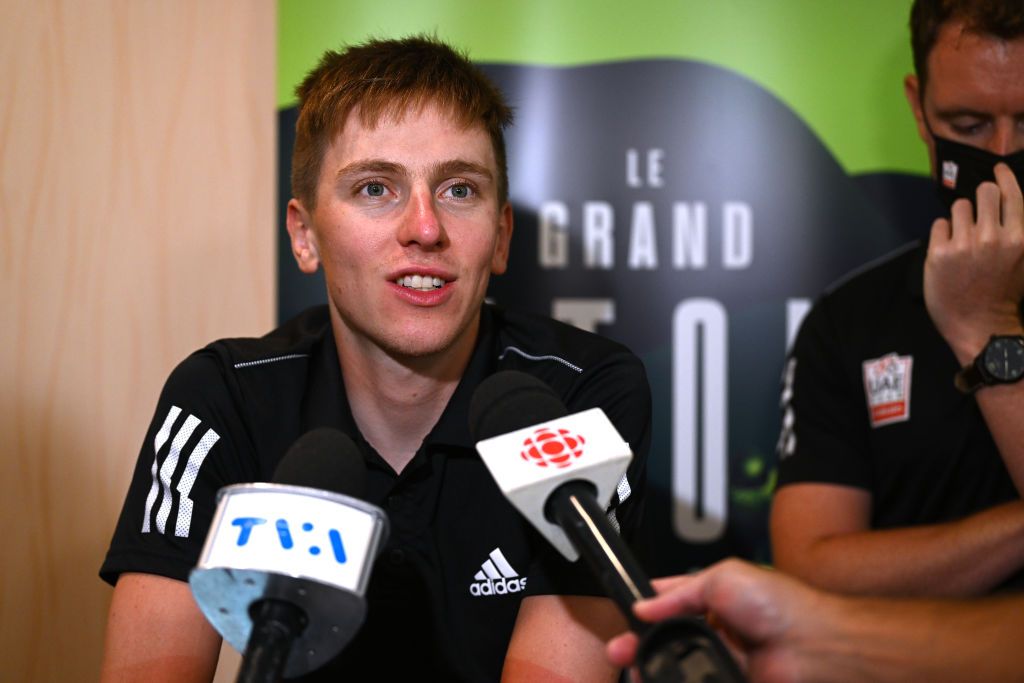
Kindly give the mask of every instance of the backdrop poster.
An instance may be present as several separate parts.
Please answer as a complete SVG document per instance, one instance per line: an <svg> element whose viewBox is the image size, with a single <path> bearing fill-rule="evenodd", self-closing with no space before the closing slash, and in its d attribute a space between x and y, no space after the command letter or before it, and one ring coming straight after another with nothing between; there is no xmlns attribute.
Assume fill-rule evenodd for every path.
<svg viewBox="0 0 1024 683"><path fill-rule="evenodd" d="M628 344L646 363L655 403L645 564L654 575L701 567L727 554L768 562L767 515L776 470L775 444L780 428L779 394L785 349L814 298L841 275L915 238L924 237L938 206L926 176L927 157L902 94L902 76L911 70L906 1L873 0L851 5L784 0L771 3L648 3L629 12L612 3L569 2L469 8L456 2L412 3L384 19L363 4L306 1L279 4L280 237L278 310L281 320L325 298L322 279L302 276L293 265L283 225L295 118L293 88L324 50L374 37L431 32L466 50L501 86L516 110L516 123L506 137L515 228L509 273L493 280L489 295L502 304L560 318Z"/></svg>

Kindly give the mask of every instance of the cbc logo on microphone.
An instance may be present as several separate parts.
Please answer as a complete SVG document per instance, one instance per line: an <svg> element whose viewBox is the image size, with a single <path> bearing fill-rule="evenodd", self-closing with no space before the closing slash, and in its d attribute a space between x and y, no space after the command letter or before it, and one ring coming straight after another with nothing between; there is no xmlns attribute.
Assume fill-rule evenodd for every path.
<svg viewBox="0 0 1024 683"><path fill-rule="evenodd" d="M584 437L563 428L553 429L546 427L540 427L532 435L524 440L521 456L525 461L531 462L541 467L564 468L569 466L583 454Z"/></svg>

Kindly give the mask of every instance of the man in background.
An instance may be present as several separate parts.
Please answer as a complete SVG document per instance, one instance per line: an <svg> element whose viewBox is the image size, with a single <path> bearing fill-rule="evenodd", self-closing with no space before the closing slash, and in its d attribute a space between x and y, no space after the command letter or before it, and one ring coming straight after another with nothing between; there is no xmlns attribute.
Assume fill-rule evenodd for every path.
<svg viewBox="0 0 1024 683"><path fill-rule="evenodd" d="M1024 172L1024 9L1020 0L916 0L910 15L916 75L906 76L905 93L930 156L932 170L951 215L935 221L927 244L914 244L853 275L827 291L806 317L787 363L783 396L784 422L779 444L780 476L770 524L776 566L815 585L847 593L963 596L984 594L1022 581L1024 560L1024 398L1024 341L1020 307L1024 292L1024 213L1020 185Z"/></svg>
<svg viewBox="0 0 1024 683"><path fill-rule="evenodd" d="M353 438L367 467L366 499L387 511L391 531L367 586L368 621L336 659L301 680L516 680L612 681L617 673L602 656L603 641L626 624L580 562L568 564L506 500L475 451L467 423L469 401L480 381L504 368L525 371L550 385L571 412L600 406L635 452L610 510L627 539L639 524L650 422L650 393L641 361L621 345L546 318L521 315L483 303L490 275L506 270L512 228L503 133L512 115L497 88L463 56L432 38L374 41L327 54L302 84L287 222L295 262L305 274L324 268L328 305L312 308L261 339L220 340L195 353L174 370L157 405L101 575L114 585L102 679L109 681L209 681L214 672L221 640L196 606L186 581L198 558L221 486L269 479L292 442L312 428L333 426ZM473 589L495 571L515 579L516 590Z"/></svg>

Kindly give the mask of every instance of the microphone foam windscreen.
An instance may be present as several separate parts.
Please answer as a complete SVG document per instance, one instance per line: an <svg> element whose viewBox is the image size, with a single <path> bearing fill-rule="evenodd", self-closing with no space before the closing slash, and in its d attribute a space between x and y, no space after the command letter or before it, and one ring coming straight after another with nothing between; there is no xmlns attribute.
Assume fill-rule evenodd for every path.
<svg viewBox="0 0 1024 683"><path fill-rule="evenodd" d="M273 478L274 483L307 487L329 491L361 499L365 491L366 467L361 454L352 439L337 429L320 427L306 433L296 440L276 467Z"/></svg>
<svg viewBox="0 0 1024 683"><path fill-rule="evenodd" d="M565 416L569 413L562 401L546 383L521 371L506 370L494 374L483 381L474 392L469 409L469 428L475 442Z"/></svg>

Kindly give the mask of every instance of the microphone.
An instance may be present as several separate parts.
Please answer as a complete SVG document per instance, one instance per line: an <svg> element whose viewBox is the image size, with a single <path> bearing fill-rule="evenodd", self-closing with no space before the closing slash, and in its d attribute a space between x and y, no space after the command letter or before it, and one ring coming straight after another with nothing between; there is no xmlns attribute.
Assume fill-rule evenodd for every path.
<svg viewBox="0 0 1024 683"><path fill-rule="evenodd" d="M633 454L601 409L596 408L571 415L550 387L533 376L517 371L502 371L487 378L475 391L469 411L470 428L479 454L505 496L565 558L574 562L582 553L625 614L632 616L632 602L655 594L616 530L612 527L599 501L608 503L624 475Z"/></svg>
<svg viewBox="0 0 1024 683"><path fill-rule="evenodd" d="M275 470L272 483L236 484L217 491L218 505L196 568L191 571L189 582L197 603L209 622L236 650L245 653L237 681L275 681L308 673L335 657L361 627L366 615L365 593L373 560L388 535L388 519L382 509L359 499L365 489L365 465L353 441L338 430L320 427L303 435L294 443Z"/></svg>
<svg viewBox="0 0 1024 683"><path fill-rule="evenodd" d="M635 601L656 595L649 579L604 512L625 473L633 453L600 407L569 415L565 405L549 386L533 376L517 371L501 371L480 383L470 404L469 422L478 453L505 496L564 557L573 562L582 554L609 597L613 599L641 640L637 666L644 682L699 681L743 682L744 678L723 644L703 620L692 618L676 619L653 625L638 620L631 609Z"/></svg>

